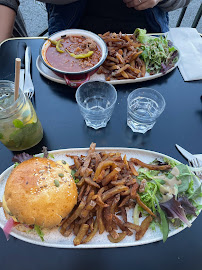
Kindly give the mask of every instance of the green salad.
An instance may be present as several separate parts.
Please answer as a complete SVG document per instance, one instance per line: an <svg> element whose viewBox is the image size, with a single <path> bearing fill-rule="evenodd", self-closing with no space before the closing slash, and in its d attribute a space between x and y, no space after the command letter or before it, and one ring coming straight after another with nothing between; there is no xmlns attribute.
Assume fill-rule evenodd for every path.
<svg viewBox="0 0 202 270"><path fill-rule="evenodd" d="M173 67L178 60L179 56L177 50L167 38L168 37L162 36L164 35L158 36L151 36L147 35L146 30L144 29L137 28L134 33L134 35L138 41L142 43L140 49L143 51L140 57L143 59L146 65L146 71L151 75L155 74L160 72L165 73L171 68Z"/></svg>
<svg viewBox="0 0 202 270"><path fill-rule="evenodd" d="M152 210L156 217L150 226L155 229L156 224L160 227L163 235L163 241L165 242L168 236L169 231L169 227L171 224L175 227L179 227L185 224L189 227L191 226L190 220L195 216L197 216L202 208L201 202L202 192L202 187L200 181L193 173L188 166L185 165L166 158L164 158L164 162L170 165L172 169L165 171L150 170L146 168L139 168L137 178L140 185L139 192L140 198L143 203ZM147 213L137 204L134 214L134 222L137 223L140 213ZM152 164L159 164L159 160L154 160Z"/></svg>

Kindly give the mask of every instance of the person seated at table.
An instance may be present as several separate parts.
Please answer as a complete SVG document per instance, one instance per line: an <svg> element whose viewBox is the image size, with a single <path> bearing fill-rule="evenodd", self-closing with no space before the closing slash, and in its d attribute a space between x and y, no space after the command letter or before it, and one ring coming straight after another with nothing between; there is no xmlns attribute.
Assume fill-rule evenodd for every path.
<svg viewBox="0 0 202 270"><path fill-rule="evenodd" d="M169 11L180 8L188 5L192 0L103 0L99 1L91 0L40 0L40 2L45 2L48 14L48 28L49 34L65 29L72 28L83 28L98 33L102 33L106 31L132 33L136 27L147 29L148 32L165 32L169 30L168 10ZM14 23L19 5L19 0L0 0L0 42L5 39L11 37Z"/></svg>
<svg viewBox="0 0 202 270"><path fill-rule="evenodd" d="M18 9L19 2L16 0L0 0L0 43L4 40L13 36L17 37L20 36L27 36L27 32L25 26L24 21L20 12Z"/></svg>
<svg viewBox="0 0 202 270"><path fill-rule="evenodd" d="M65 29L72 28L81 28L92 31L96 33L103 33L107 31L116 32L121 31L127 33L133 33L136 28L145 28L149 32L167 32L169 29L169 23L168 12L180 8L187 6L192 0L99 0L74 0L74 2L67 5L59 5L54 1L39 0L43 2L53 2L51 3L46 3L46 7L48 12L48 28L49 34Z"/></svg>

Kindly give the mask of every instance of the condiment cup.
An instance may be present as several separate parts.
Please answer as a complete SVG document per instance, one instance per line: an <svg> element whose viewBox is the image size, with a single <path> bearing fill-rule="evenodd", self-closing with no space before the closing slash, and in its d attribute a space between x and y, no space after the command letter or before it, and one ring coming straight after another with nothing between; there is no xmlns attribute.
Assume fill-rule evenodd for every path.
<svg viewBox="0 0 202 270"><path fill-rule="evenodd" d="M87 126L97 129L105 127L110 119L114 109L117 98L117 94L116 90L114 86L104 81L90 81L83 84L77 89L76 94L76 100L79 106L80 111L85 121Z"/></svg>
<svg viewBox="0 0 202 270"><path fill-rule="evenodd" d="M152 128L156 122L156 120L164 110L166 104L164 99L162 95L157 91L153 89L149 88L140 88L131 92L128 97L127 102L127 124L132 130L134 132L144 133Z"/></svg>

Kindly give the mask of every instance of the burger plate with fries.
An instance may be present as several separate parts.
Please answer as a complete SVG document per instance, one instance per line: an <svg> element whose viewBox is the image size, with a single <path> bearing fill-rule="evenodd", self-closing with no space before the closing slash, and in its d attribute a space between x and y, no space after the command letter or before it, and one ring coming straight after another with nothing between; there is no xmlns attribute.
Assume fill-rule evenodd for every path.
<svg viewBox="0 0 202 270"><path fill-rule="evenodd" d="M15 157L16 164L7 169L0 177L0 225L9 239L8 234L27 242L44 246L62 248L96 248L134 246L146 244L162 240L165 242L167 238L178 233L187 227L191 227L191 223L196 219L200 212L202 203L201 194L201 183L189 167L165 155L147 150L123 148L96 148L96 144L92 143L89 149L82 148L51 151L45 154L40 154L35 157L24 155L26 161L20 156ZM33 162L47 163L52 165L44 165L44 169L36 172L36 168L30 167L31 178L22 175L18 183L18 192L26 193L26 198L29 211L33 215L28 215L23 209L22 203L11 204L11 198L14 202L16 195L15 189L11 188L14 174L19 175L24 166L29 171L29 165ZM45 198L43 202L43 209L37 206L37 199L42 204L41 198ZM66 191L67 200L64 195ZM34 209L30 208L34 204Z"/></svg>

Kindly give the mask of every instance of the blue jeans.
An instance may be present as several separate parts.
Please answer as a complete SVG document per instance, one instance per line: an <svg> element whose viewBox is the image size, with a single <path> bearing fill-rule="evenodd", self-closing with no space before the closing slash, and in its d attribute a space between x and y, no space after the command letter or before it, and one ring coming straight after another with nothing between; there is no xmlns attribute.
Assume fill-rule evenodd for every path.
<svg viewBox="0 0 202 270"><path fill-rule="evenodd" d="M67 5L60 5L46 4L46 8L48 13L48 29L49 35L51 35L56 32L66 29L73 28L77 28L85 10L86 0L80 0Z"/></svg>

